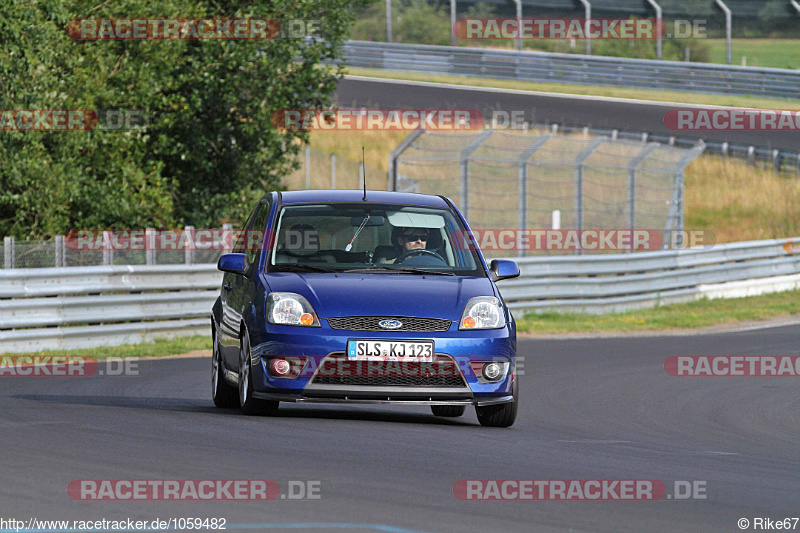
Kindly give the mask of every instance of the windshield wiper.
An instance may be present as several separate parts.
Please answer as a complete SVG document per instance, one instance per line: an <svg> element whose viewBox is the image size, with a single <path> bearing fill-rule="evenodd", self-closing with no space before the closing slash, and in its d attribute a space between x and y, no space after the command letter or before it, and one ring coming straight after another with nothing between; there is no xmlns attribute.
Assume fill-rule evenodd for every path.
<svg viewBox="0 0 800 533"><path fill-rule="evenodd" d="M310 272L331 273L338 271L334 269L320 267L304 264L279 264L277 265L273 265L270 271L273 272Z"/></svg>
<svg viewBox="0 0 800 533"><path fill-rule="evenodd" d="M377 271L391 273L414 274L426 274L435 275L454 276L454 273L446 271L435 271L423 269L411 268L396 268L381 266L379 267L375 267L359 268L343 270L342 272L349 273L372 273Z"/></svg>

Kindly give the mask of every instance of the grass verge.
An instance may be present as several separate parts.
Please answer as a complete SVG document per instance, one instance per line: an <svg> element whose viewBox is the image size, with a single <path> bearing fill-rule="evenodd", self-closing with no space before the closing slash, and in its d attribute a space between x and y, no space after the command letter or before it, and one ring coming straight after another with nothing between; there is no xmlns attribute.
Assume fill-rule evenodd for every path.
<svg viewBox="0 0 800 533"><path fill-rule="evenodd" d="M518 332L536 334L616 332L626 332L683 329L692 329L716 325L734 325L741 322L765 320L773 318L800 314L800 290L742 298L722 299L704 299L689 303L666 305L652 308L621 313L598 315L589 315L573 313L558 313L552 312L537 314L529 313L517 321Z"/></svg>
<svg viewBox="0 0 800 533"><path fill-rule="evenodd" d="M800 69L800 40L794 39L732 39L732 65L742 65L742 56L746 57L746 66L791 69ZM725 39L708 39L704 42L708 45L711 62L724 64L727 60L727 47Z"/></svg>
<svg viewBox="0 0 800 533"><path fill-rule="evenodd" d="M767 109L783 109L792 110L797 108L798 100L767 98L751 96L723 95L654 90L583 85L527 82L521 81L447 75L349 67L346 74L382 78L442 83L482 87L582 95L600 96L688 104L709 105Z"/></svg>
<svg viewBox="0 0 800 533"><path fill-rule="evenodd" d="M200 336L178 337L171 339L158 339L153 342L131 345L112 346L75 350L51 350L36 352L5 354L10 356L33 355L48 356L65 355L91 357L97 359L119 358L162 357L186 353L197 350L211 350L212 346L211 337L210 336Z"/></svg>

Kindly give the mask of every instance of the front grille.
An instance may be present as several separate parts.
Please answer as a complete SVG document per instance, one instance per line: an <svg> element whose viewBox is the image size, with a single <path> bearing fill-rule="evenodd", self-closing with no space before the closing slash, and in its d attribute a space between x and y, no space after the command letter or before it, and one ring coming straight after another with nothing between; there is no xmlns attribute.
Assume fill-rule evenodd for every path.
<svg viewBox="0 0 800 533"><path fill-rule="evenodd" d="M328 319L331 328L341 330L366 331L386 331L409 332L440 332L449 331L451 324L451 320L432 318L404 317L370 316L350 316L348 317L337 317ZM390 329L382 328L378 323L383 320L396 320L402 322L402 327L395 329Z"/></svg>
<svg viewBox="0 0 800 533"><path fill-rule="evenodd" d="M444 387L465 387L466 383L455 361L449 356L437 354L435 362L374 361L350 360L344 354L332 354L323 360L309 384L322 385L374 386Z"/></svg>

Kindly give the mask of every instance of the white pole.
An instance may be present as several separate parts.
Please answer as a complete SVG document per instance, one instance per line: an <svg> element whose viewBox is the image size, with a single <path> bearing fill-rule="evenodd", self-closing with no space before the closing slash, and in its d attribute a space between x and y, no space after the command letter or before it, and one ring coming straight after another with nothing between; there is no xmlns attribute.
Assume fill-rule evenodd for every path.
<svg viewBox="0 0 800 533"><path fill-rule="evenodd" d="M561 228L561 211L559 210L556 210L552 211L552 229L555 230L560 230Z"/></svg>
<svg viewBox="0 0 800 533"><path fill-rule="evenodd" d="M722 9L725 15L726 21L726 35L727 57L727 64L732 64L732 13L731 11L722 0L715 0L716 4Z"/></svg>
<svg viewBox="0 0 800 533"><path fill-rule="evenodd" d="M387 42L392 43L392 13L391 0L385 0L386 10L386 16L387 38Z"/></svg>
<svg viewBox="0 0 800 533"><path fill-rule="evenodd" d="M585 51L586 55L591 55L591 39L589 39L589 35L591 14L591 5L589 0L580 0L585 8L585 29L584 27L585 47L586 45Z"/></svg>
<svg viewBox="0 0 800 533"><path fill-rule="evenodd" d="M455 29L456 19L456 0L450 0L450 10L451 42L451 46L457 46Z"/></svg>
<svg viewBox="0 0 800 533"><path fill-rule="evenodd" d="M521 28L522 26L522 0L514 0L516 7L517 31L516 48L518 51L522 50Z"/></svg>
<svg viewBox="0 0 800 533"><path fill-rule="evenodd" d="M330 155L331 177L331 188L332 190L336 189L336 158L335 154L331 153Z"/></svg>
<svg viewBox="0 0 800 533"><path fill-rule="evenodd" d="M790 0L791 5L800 13L800 3L799 3L795 0Z"/></svg>
<svg viewBox="0 0 800 533"><path fill-rule="evenodd" d="M662 19L662 8L657 4L656 0L647 0L649 2L656 12L657 23L658 27L657 29L658 33L657 38L657 59L662 61L662 36L663 32Z"/></svg>

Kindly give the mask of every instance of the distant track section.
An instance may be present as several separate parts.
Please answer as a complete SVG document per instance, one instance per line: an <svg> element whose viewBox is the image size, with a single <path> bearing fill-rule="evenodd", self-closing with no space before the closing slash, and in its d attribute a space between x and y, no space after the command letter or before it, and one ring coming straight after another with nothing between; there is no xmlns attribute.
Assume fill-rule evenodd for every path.
<svg viewBox="0 0 800 533"><path fill-rule="evenodd" d="M725 143L763 148L765 152L773 150L788 152L784 157L790 158L800 151L800 131L716 131L712 132L672 131L664 124L664 116L670 109L685 108L715 108L715 106L701 106L672 102L657 102L617 98L523 91L353 76L348 76L340 81L336 96L339 107L476 109L491 117L493 112L521 112L526 122L586 127L627 132L645 132L666 137L672 136L692 140L703 139L708 145Z"/></svg>

